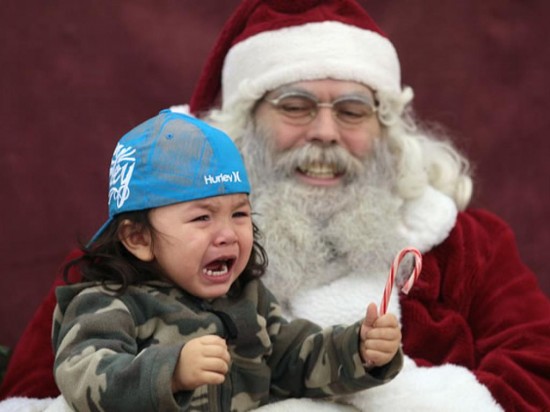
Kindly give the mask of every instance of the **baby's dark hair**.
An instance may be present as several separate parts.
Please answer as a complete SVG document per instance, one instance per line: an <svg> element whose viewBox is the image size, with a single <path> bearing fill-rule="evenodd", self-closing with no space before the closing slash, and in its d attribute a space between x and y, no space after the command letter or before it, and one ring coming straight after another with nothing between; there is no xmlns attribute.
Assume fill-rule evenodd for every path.
<svg viewBox="0 0 550 412"><path fill-rule="evenodd" d="M123 213L116 216L104 231L89 245L80 245L82 255L66 263L63 268L64 279L68 284L75 275L71 273L75 268L80 273L82 282L91 281L100 282L107 289L120 294L124 293L129 285L136 285L148 281L161 279L162 270L155 261L142 261L129 252L119 239L118 230L120 223L125 220L129 220L142 229L155 234L155 230L149 219L149 209ZM259 228L253 222L253 246L250 258L244 270L231 287L229 294L233 296L239 294L245 284L252 279L262 277L266 270L268 261L266 252L259 242L261 235Z"/></svg>

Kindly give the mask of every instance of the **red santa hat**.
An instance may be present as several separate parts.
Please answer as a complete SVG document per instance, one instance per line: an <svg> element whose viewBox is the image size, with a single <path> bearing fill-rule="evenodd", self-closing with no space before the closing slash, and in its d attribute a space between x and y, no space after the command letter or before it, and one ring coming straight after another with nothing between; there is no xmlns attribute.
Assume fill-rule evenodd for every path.
<svg viewBox="0 0 550 412"><path fill-rule="evenodd" d="M298 81L328 78L360 82L376 90L399 93L401 89L400 66L397 54L392 44L364 9L354 0L244 0L227 22L210 54L190 101L191 113L199 114L219 105L220 98L222 110L249 110L255 102L267 92L285 84Z"/></svg>

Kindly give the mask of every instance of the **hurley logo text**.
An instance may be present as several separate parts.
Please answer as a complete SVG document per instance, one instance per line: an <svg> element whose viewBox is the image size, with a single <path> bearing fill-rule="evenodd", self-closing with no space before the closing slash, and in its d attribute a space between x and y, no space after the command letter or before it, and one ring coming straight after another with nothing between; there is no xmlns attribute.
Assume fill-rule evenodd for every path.
<svg viewBox="0 0 550 412"><path fill-rule="evenodd" d="M205 185L222 183L229 182L233 183L240 182L241 182L241 177L240 179L239 171L234 171L229 174L221 173L217 175L214 176L210 175L205 175L204 178Z"/></svg>

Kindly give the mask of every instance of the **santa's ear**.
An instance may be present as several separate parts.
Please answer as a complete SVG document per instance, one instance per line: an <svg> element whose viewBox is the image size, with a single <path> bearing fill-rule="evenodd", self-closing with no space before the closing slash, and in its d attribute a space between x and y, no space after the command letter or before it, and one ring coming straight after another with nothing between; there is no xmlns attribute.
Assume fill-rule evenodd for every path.
<svg viewBox="0 0 550 412"><path fill-rule="evenodd" d="M132 220L125 219L119 224L118 231L118 238L128 251L141 261L151 261L154 259L154 255L152 245L152 237L150 231L141 225L131 221Z"/></svg>

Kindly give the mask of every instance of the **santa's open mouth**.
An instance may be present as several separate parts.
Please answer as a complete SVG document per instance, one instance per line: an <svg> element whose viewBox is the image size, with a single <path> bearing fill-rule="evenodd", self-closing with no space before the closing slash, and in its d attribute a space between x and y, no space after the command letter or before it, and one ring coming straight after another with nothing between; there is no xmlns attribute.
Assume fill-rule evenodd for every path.
<svg viewBox="0 0 550 412"><path fill-rule="evenodd" d="M297 171L302 174L309 177L319 179L330 179L341 176L345 172L334 163L312 162L302 165L297 168Z"/></svg>
<svg viewBox="0 0 550 412"><path fill-rule="evenodd" d="M235 260L233 257L229 259L219 259L211 262L206 265L203 269L203 274L210 277L221 277L228 274L234 264Z"/></svg>

